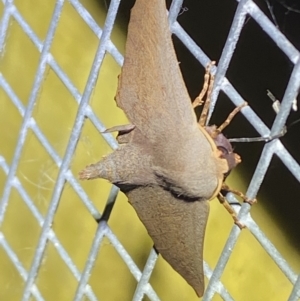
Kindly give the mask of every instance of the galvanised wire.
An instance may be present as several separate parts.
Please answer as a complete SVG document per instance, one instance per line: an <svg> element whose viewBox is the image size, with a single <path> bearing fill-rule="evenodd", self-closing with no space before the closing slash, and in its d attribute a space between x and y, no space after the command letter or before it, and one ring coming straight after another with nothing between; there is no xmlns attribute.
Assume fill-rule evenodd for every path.
<svg viewBox="0 0 300 301"><path fill-rule="evenodd" d="M32 213L42 227L42 231L33 262L29 272L25 269L14 251L9 245L3 233L0 232L0 244L26 283L22 301L28 300L32 296L37 300L45 300L34 283L38 268L41 262L47 240L52 241L59 254L79 283L74 300L80 300L84 296L90 300L98 300L88 282L90 273L94 265L101 242L104 236L109 239L138 282L133 300L141 300L146 293L151 300L159 300L149 281L152 272L157 258L156 252L152 249L142 273L138 268L126 250L104 220L100 221L84 270L81 274L71 258L58 239L51 226L63 186L68 181L96 220L100 220L101 216L76 179L69 168L70 160L74 153L83 122L84 116L88 117L100 132L106 128L96 116L88 103L89 98L103 59L106 52L110 53L120 66L123 62L123 58L110 39L111 33L120 1L116 0L111 2L103 30L99 27L81 3L77 0L69 1L81 17L101 41L99 45L84 93L81 95L65 72L61 68L49 51L64 1L57 0L55 8L45 41L40 40L18 10L13 0L2 0L5 6L0 25L0 50L3 50L10 18L14 18L41 53L40 61L33 88L30 95L28 106L25 108L2 74L0 72L0 85L15 105L23 119L18 141L11 166L7 165L5 158L0 156L0 166L7 175L4 191L0 205L0 225L3 220L9 199L11 188L15 187ZM212 110L221 89L228 96L235 105L240 105L244 100L225 77L225 75L241 33L246 15L249 14L274 41L295 66L290 78L279 112L271 129L267 127L259 117L248 107L243 110L243 114L258 132L263 136L268 137L279 133L284 126L294 100L298 93L300 85L300 64L298 51L262 12L252 0L236 0L239 2L228 37L215 73L215 84L212 99ZM47 64L51 67L73 96L79 107L67 150L63 158L58 155L31 115ZM60 169L59 175L46 218L40 213L15 174L17 168L27 132L30 127ZM237 209L239 218L249 229L266 251L270 255L294 286L288 301L298 300L300 296L300 277L295 274L284 259L251 217L249 205L245 203ZM265 145L247 192L247 197L252 198L256 195L268 168L273 155L277 155L298 181L300 181L300 167L278 139ZM211 300L216 292L225 300L234 300L221 282L220 278L241 231L234 225L215 268L211 270L207 263L204 263L204 269L209 281L203 300ZM195 57L204 67L211 61L196 43L189 37L176 20L182 6L182 0L174 0L170 8L169 19L171 30L186 46ZM112 206L119 190L113 185L107 203L107 207ZM115 149L117 144L111 135L105 135L105 139L110 146ZM236 201L233 195L229 194L228 198L232 203Z"/></svg>
<svg viewBox="0 0 300 301"><path fill-rule="evenodd" d="M28 278L25 285L24 295L21 301L25 301L29 300L31 293L31 288L37 274L38 268L40 266L47 241L47 237L50 230L63 188L66 180L65 175L69 171L70 163L76 147L81 131L85 117L85 110L97 78L100 67L104 58L106 42L110 35L119 3L119 1L112 1L111 5L109 9L100 42L94 60L86 86L79 105L78 111L70 137L69 141L59 172L55 185L47 214L46 215L39 241L36 250L33 262L30 269ZM56 23L58 23L58 17ZM61 4L63 4L62 0Z"/></svg>

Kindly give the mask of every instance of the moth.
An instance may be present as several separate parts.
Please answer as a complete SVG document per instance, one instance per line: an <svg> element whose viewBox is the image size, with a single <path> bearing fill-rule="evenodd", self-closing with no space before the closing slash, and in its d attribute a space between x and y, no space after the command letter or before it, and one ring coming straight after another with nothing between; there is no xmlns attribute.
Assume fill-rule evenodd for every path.
<svg viewBox="0 0 300 301"><path fill-rule="evenodd" d="M230 143L220 132L220 128L212 127L204 127L205 113L198 122L180 71L172 42L166 11L165 0L136 0L129 23L124 62L119 80L115 103L125 112L130 124L113 127L105 132L118 131L117 141L120 147L97 163L86 167L79 175L80 179L104 178L117 186L125 193L154 242L155 248L163 257L194 289L198 296L202 296L204 289L203 258L203 242L209 210L209 201L219 194L226 174L240 161L239 156L233 153ZM206 86L203 93L212 88L206 76ZM194 102L194 107L201 104L201 97Z"/></svg>

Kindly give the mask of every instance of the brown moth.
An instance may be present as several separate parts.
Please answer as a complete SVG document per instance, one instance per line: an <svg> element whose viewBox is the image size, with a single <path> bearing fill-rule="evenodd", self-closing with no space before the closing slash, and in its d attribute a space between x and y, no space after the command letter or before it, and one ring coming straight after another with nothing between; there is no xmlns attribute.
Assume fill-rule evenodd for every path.
<svg viewBox="0 0 300 301"><path fill-rule="evenodd" d="M105 132L118 131L119 148L95 164L90 165L80 172L80 179L104 178L119 187L127 196L154 242L156 249L171 266L193 287L198 296L202 296L204 289L203 258L203 241L209 210L209 200L217 196L221 189L225 174L238 163L238 156L232 153L230 143L219 149L218 141L223 137L215 128L199 126L179 68L172 42L166 12L165 0L137 0L132 11L128 31L125 60L119 80L116 103L125 113L131 124L112 128Z"/></svg>

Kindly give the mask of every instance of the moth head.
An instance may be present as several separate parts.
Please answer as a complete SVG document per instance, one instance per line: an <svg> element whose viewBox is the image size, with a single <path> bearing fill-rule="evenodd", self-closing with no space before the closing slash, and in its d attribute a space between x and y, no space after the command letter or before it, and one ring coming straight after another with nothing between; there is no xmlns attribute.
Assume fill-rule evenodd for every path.
<svg viewBox="0 0 300 301"><path fill-rule="evenodd" d="M218 131L216 125L211 125L213 126L209 126L205 127L206 130L210 136L211 136L215 143L217 148L220 152L220 158L224 159L226 160L228 165L228 169L227 173L224 174L224 178L226 178L234 167L241 162L241 159L239 155L233 152L233 150L232 146L230 142L223 134Z"/></svg>

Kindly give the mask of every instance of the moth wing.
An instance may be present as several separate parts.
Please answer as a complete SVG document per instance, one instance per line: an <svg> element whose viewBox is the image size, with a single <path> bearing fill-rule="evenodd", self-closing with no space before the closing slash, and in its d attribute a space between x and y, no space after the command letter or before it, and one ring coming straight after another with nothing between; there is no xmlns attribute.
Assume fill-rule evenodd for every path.
<svg viewBox="0 0 300 301"><path fill-rule="evenodd" d="M191 101L182 78L172 42L166 11L165 1L157 0L141 0L136 2L132 10L128 31L125 54L125 60L119 80L119 85L116 100L118 106L123 109L131 123L138 127L145 136L151 142L155 142L159 139L165 143L165 139L172 140L169 129L174 128L171 132L175 135L184 134L186 133L181 131L192 126L197 127L196 117L191 105Z"/></svg>
<svg viewBox="0 0 300 301"><path fill-rule="evenodd" d="M209 212L209 206L208 201L201 201L187 202L173 196L170 192L165 190L159 186L149 186L145 187L139 187L126 193L129 199L129 201L136 211L140 219L145 226L150 236L154 242L156 248L163 257L194 289L198 296L202 296L204 289L203 258L203 244L206 225Z"/></svg>

